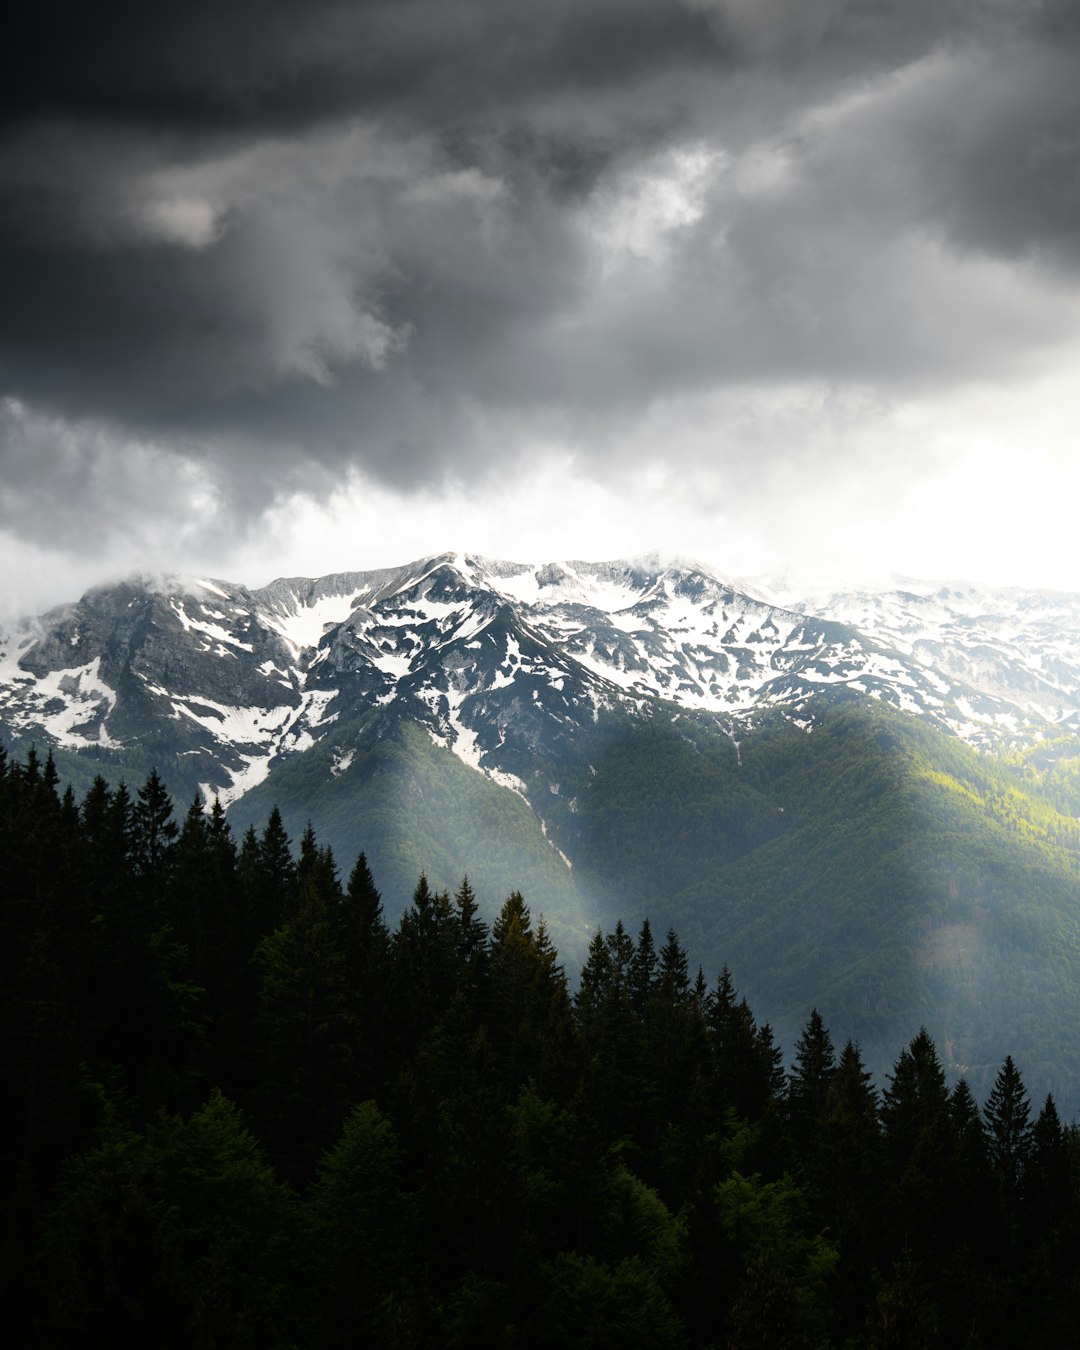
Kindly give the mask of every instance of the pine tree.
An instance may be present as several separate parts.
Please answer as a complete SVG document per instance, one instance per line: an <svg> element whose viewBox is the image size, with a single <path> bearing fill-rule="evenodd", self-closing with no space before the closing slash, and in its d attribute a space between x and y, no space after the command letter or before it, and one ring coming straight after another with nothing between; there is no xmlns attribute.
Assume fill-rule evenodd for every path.
<svg viewBox="0 0 1080 1350"><path fill-rule="evenodd" d="M909 1247L933 1272L941 1269L951 1241L950 1218L951 1193L949 1095L936 1045L923 1027L900 1054L883 1095L880 1114L884 1128L886 1155L891 1185L888 1202L893 1252Z"/></svg>
<svg viewBox="0 0 1080 1350"><path fill-rule="evenodd" d="M474 1011L479 1005L485 981L488 958L488 930L479 913L479 904L468 877L464 876L453 898L459 930L459 959L462 981L462 989Z"/></svg>
<svg viewBox="0 0 1080 1350"><path fill-rule="evenodd" d="M645 1016L656 976L657 958L649 920L647 916L642 923L630 968L630 980L631 1002L635 1013L640 1020Z"/></svg>
<svg viewBox="0 0 1080 1350"><path fill-rule="evenodd" d="M811 1149L824 1108L827 1094L836 1066L835 1053L830 1034L818 1010L814 1008L796 1045L793 1067L789 1076L786 1105L787 1114L796 1148L805 1153Z"/></svg>
<svg viewBox="0 0 1080 1350"><path fill-rule="evenodd" d="M545 1092L566 1075L566 1063L559 1063L570 1051L569 999L564 973L542 919L534 931L528 907L517 891L506 900L492 928L489 962L490 993L488 1027L500 1078L505 1088L515 1089L530 1078Z"/></svg>
<svg viewBox="0 0 1080 1350"><path fill-rule="evenodd" d="M881 1257L880 1213L882 1200L883 1164L882 1136L877 1113L879 1097L855 1043L846 1041L830 1079L810 1154L805 1159L808 1179L822 1220L841 1254L838 1291L845 1332L853 1335L861 1325L873 1286L873 1269Z"/></svg>
<svg viewBox="0 0 1080 1350"><path fill-rule="evenodd" d="M151 772L139 793L132 815L135 870L152 902L161 903L164 899L164 888L167 883L171 854L180 829L173 818L172 801L156 769Z"/></svg>
<svg viewBox="0 0 1080 1350"><path fill-rule="evenodd" d="M774 1066L769 1045L764 1045L747 1000L737 996L730 970L724 965L716 989L709 995L706 1005L706 1022L710 1036L717 1094L716 1108L718 1112L733 1110L742 1119L755 1122L761 1119L770 1100Z"/></svg>
<svg viewBox="0 0 1080 1350"><path fill-rule="evenodd" d="M1030 1102L1019 1071L1009 1054L1003 1063L984 1108L990 1161L1001 1186L1008 1207L1012 1208L1017 1201L1032 1143L1032 1127L1030 1119Z"/></svg>
<svg viewBox="0 0 1080 1350"><path fill-rule="evenodd" d="M948 1095L944 1074L934 1043L924 1026L898 1058L883 1098L881 1112L888 1146L898 1173L910 1166L917 1168L939 1161L947 1131Z"/></svg>

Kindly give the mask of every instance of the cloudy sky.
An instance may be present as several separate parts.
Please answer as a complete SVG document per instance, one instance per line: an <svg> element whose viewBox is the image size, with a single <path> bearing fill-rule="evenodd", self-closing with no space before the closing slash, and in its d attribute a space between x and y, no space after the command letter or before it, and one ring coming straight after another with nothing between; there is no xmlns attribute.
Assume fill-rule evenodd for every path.
<svg viewBox="0 0 1080 1350"><path fill-rule="evenodd" d="M261 585L274 576L387 565L453 546L518 559L615 556L661 548L705 559L727 574L955 576L1080 587L1080 7L1075 0L350 0L161 0L155 3L39 4L21 43L7 45L0 96L0 606L27 609L74 597L87 583L134 568L177 568Z"/></svg>

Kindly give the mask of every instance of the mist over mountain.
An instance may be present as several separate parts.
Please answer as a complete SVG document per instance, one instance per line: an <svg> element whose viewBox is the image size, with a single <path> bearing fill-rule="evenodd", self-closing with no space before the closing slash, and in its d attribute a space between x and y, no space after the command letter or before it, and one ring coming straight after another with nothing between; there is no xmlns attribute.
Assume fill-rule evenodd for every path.
<svg viewBox="0 0 1080 1350"><path fill-rule="evenodd" d="M676 930L711 977L723 964L788 1045L815 1004L840 1036L857 1036L872 1062L926 1023L951 1069L981 1084L1009 1051L1022 1060L1035 1091L1048 1086L1071 1113L1080 1103L1080 596L954 584L801 595L728 579L699 564L653 556L618 561L524 564L442 553L391 569L278 580L259 590L217 579L157 575L101 588L5 634L0 645L0 707L4 742L16 754L36 744L81 791L99 774L135 783L156 766L179 803L220 797L237 832L278 806L294 841L310 821L345 870L364 849L390 914L403 910L422 871L434 887L454 888L467 872L488 915L516 888L543 914L570 965L580 962L592 932L617 918Z"/></svg>

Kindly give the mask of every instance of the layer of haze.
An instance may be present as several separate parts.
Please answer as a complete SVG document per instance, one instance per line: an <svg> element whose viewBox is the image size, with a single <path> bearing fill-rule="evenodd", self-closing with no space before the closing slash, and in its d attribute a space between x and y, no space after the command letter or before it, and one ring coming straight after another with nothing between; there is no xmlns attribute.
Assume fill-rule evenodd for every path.
<svg viewBox="0 0 1080 1350"><path fill-rule="evenodd" d="M1069 0L318 0L300 9L281 0L166 0L162 5L40 6L0 85L0 607L38 610L118 571L161 566L261 584L273 576L388 565L453 546L526 560L678 550L734 575L784 571L815 580L902 572L1080 589L1074 519L1080 476L1075 432L1080 342L1080 9Z"/></svg>

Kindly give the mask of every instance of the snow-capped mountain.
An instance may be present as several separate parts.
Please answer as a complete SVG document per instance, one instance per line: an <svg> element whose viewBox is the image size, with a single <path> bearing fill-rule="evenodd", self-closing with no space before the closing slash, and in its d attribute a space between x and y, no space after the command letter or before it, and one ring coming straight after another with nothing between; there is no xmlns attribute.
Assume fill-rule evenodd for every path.
<svg viewBox="0 0 1080 1350"><path fill-rule="evenodd" d="M937 671L959 691L968 688L981 696L971 707L972 727L956 726L957 733L976 743L996 743L993 730L979 734L979 724L999 729L1009 727L1001 707L1013 703L1020 711L1017 732L1029 721L1034 732L1042 720L1074 735L1080 728L1080 598L1074 594L1017 588L984 588L961 582L932 584L905 579L892 590L827 592L797 603L799 609L830 617L872 634L926 668Z"/></svg>
<svg viewBox="0 0 1080 1350"><path fill-rule="evenodd" d="M0 716L9 739L118 755L142 743L185 763L185 777L231 801L262 780L280 758L303 751L365 715L408 717L468 764L522 792L521 764L543 746L550 751L605 708L644 709L659 700L714 716L721 728L736 737L766 709L808 726L834 700L869 696L920 716L978 746L992 747L1080 729L1080 596L948 586L847 593L781 604L695 564L652 557L604 563L571 562L528 565L446 553L393 569L278 580L257 591L225 581L174 577L142 578L95 590L0 639ZM348 746L343 740L334 768L347 767Z"/></svg>

